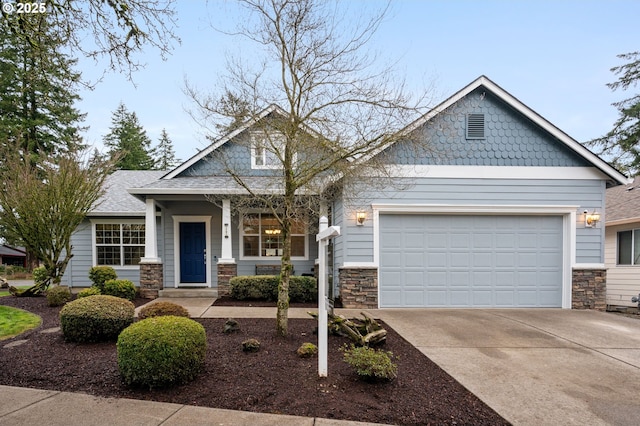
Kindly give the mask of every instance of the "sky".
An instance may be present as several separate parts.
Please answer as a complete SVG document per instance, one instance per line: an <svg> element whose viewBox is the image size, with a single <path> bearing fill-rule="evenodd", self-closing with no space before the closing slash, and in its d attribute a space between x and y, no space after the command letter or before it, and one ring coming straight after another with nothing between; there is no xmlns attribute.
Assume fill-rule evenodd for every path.
<svg viewBox="0 0 640 426"><path fill-rule="evenodd" d="M605 85L617 79L610 69L625 62L615 55L640 50L640 1L634 0L515 0L491 1L397 0L392 2L387 17L369 47L379 52L384 59L395 61L397 71L405 77L409 87L423 88L425 84L433 86L435 106L483 74L580 143L604 135L612 126L618 115L611 103L631 96L631 92L613 92ZM82 101L76 106L87 115L85 142L102 150L102 137L110 131L111 115L121 102L136 115L155 146L164 128L172 141L178 158L186 160L208 145L202 128L187 112L195 106L184 92L185 79L205 92L225 76L226 53L235 52L250 64L257 56L246 46L239 47L237 39L214 30L211 25L242 19L230 2L221 0L198 1L176 0L178 24L176 34L182 40L165 62L161 60L158 52L149 48L136 57L147 66L133 75L133 84L124 74L110 73L93 90L80 91ZM80 58L77 70L90 79L100 75L107 64ZM369 7L375 3L362 1Z"/></svg>

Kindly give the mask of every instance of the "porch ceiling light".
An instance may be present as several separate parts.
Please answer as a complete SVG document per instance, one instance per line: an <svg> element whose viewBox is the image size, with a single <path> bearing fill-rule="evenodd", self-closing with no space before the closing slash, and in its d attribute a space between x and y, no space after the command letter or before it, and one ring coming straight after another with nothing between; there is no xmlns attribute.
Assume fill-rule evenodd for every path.
<svg viewBox="0 0 640 426"><path fill-rule="evenodd" d="M596 227L596 225L600 220L601 217L599 212L598 212L594 209L592 213L587 213L589 212L585 211L585 227L587 227L591 228Z"/></svg>
<svg viewBox="0 0 640 426"><path fill-rule="evenodd" d="M356 214L356 225L361 226L363 225L366 219L366 212L362 211L358 211Z"/></svg>
<svg viewBox="0 0 640 426"><path fill-rule="evenodd" d="M281 230L279 229L267 229L263 232L268 235L279 235L281 232Z"/></svg>

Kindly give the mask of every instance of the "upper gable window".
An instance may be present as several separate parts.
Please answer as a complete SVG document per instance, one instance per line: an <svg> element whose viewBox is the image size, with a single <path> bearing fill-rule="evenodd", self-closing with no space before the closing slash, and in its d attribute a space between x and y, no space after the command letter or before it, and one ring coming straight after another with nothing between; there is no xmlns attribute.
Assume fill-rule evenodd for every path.
<svg viewBox="0 0 640 426"><path fill-rule="evenodd" d="M251 169L282 169L282 162L280 159L284 152L284 140L280 136L272 134L266 134L263 132L251 132Z"/></svg>
<svg viewBox="0 0 640 426"><path fill-rule="evenodd" d="M467 114L466 121L466 139L485 139L485 115L482 113L473 113Z"/></svg>

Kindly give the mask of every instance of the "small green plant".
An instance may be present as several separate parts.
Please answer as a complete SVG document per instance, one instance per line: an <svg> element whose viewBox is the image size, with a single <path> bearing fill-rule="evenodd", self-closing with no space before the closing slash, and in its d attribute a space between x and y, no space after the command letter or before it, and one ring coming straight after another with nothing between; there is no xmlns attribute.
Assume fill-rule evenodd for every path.
<svg viewBox="0 0 640 426"><path fill-rule="evenodd" d="M168 316L159 316L145 319L135 323L123 330L117 340L117 360L120 373L126 385L152 388L165 387L186 383L194 379L203 369L206 352L206 335L204 327L195 321L184 317Z"/></svg>
<svg viewBox="0 0 640 426"><path fill-rule="evenodd" d="M90 269L89 273L89 277L93 284L93 285L98 287L102 291L105 282L113 279L117 279L117 274L114 268L109 266L95 266Z"/></svg>
<svg viewBox="0 0 640 426"><path fill-rule="evenodd" d="M105 282L101 291L102 294L114 296L123 298L129 300L135 299L136 291L135 286L132 281L128 280L120 279L112 279Z"/></svg>
<svg viewBox="0 0 640 426"><path fill-rule="evenodd" d="M258 352L260 349L260 343L257 339L251 338L242 342L242 348L244 352Z"/></svg>
<svg viewBox="0 0 640 426"><path fill-rule="evenodd" d="M317 346L313 343L305 342L298 348L296 352L299 357L304 358L309 358L314 356L317 354L318 350Z"/></svg>
<svg viewBox="0 0 640 426"><path fill-rule="evenodd" d="M41 267L34 268L32 272L32 275L34 282L36 285L44 283L47 278L47 272L45 267L43 266L39 266Z"/></svg>
<svg viewBox="0 0 640 426"><path fill-rule="evenodd" d="M46 293L46 297L48 306L54 307L61 306L68 302L72 299L71 293L68 288L69 287L57 285L48 289Z"/></svg>
<svg viewBox="0 0 640 426"><path fill-rule="evenodd" d="M77 298L89 297L90 296L98 295L102 294L99 288L95 286L91 286L93 287L86 288L77 293Z"/></svg>
<svg viewBox="0 0 640 426"><path fill-rule="evenodd" d="M389 381L397 378L397 365L393 361L393 353L388 351L378 350L364 346L358 347L352 344L349 346L345 345L340 349L343 354L344 361L353 367L358 375L363 378L369 380L385 380Z"/></svg>
<svg viewBox="0 0 640 426"><path fill-rule="evenodd" d="M189 313L187 309L182 306L175 303L164 301L159 302L151 303L141 308L138 314L138 319L144 319L152 317L165 316L171 315L176 316L185 317L189 318Z"/></svg>
<svg viewBox="0 0 640 426"><path fill-rule="evenodd" d="M95 295L74 300L66 304L60 311L60 323L65 340L79 343L115 340L121 331L134 322L135 306L129 300L107 295Z"/></svg>

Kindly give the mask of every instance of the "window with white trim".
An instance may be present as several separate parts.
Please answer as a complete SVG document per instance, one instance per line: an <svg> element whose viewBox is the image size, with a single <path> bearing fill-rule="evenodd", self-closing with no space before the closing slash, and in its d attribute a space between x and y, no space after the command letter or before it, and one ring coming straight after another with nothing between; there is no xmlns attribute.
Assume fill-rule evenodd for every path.
<svg viewBox="0 0 640 426"><path fill-rule="evenodd" d="M251 165L252 169L282 169L282 162L280 158L284 156L285 143L283 137L276 134L266 134L263 132L257 131L251 133Z"/></svg>
<svg viewBox="0 0 640 426"><path fill-rule="evenodd" d="M244 214L242 218L241 235L242 258L278 258L282 256L283 252L283 242L282 230L277 219L272 213L250 213ZM307 258L307 238L306 227L302 221L293 221L291 229L291 254L292 258Z"/></svg>
<svg viewBox="0 0 640 426"><path fill-rule="evenodd" d="M617 233L617 265L640 265L640 229L636 229L634 230L622 231Z"/></svg>
<svg viewBox="0 0 640 426"><path fill-rule="evenodd" d="M145 223L118 223L110 222L108 223L94 223L95 261L95 265L120 266L137 266L145 253Z"/></svg>

